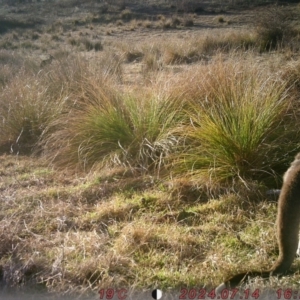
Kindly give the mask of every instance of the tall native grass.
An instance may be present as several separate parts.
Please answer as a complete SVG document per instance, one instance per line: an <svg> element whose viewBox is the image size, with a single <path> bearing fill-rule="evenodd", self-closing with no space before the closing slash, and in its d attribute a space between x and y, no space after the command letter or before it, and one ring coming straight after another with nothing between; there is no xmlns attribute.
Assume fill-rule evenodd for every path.
<svg viewBox="0 0 300 300"><path fill-rule="evenodd" d="M51 122L57 119L60 114L64 111L66 103L70 102L70 95L78 90L76 83L80 78L88 74L88 69L86 64L81 60L74 58L67 61L58 61L44 70L40 70L21 68L2 90L0 96L0 115L1 119L0 128L0 151L9 151L15 153L30 153L39 150L38 143L43 133Z"/></svg>
<svg viewBox="0 0 300 300"><path fill-rule="evenodd" d="M220 61L200 70L200 74L193 74L193 79L184 79L197 84L192 91L188 91L186 96L190 104L187 110L190 120L188 125L180 129L185 138L183 150L174 161L174 172L180 173L195 179L211 183L229 180L240 180L244 181L248 179L263 180L267 181L276 179L278 174L282 174L294 154L299 148L299 136L295 116L290 110L292 106L292 101L289 97L288 88L286 81L280 80L280 76L272 76L266 68L247 62L229 60L228 62Z"/></svg>
<svg viewBox="0 0 300 300"><path fill-rule="evenodd" d="M295 81L296 72L285 72L284 77L279 74L271 74L267 63L258 66L250 56L246 59L238 55L232 58L214 60L208 65L193 66L192 70L181 74L182 81L164 83L158 88L153 86L129 93L122 89L106 71L99 72L83 60L71 60L51 66L46 70L30 77L23 76L21 71L2 91L0 105L1 124L0 139L1 149L18 152L20 148L31 151L35 149L41 150L48 160L61 166L88 170L93 167L107 165L121 165L136 172L161 172L167 167L171 167L173 173L199 181L210 182L253 179L260 180L276 179L287 167L293 156L299 149L298 117L299 109L295 100L295 88L291 94L289 87Z"/></svg>
<svg viewBox="0 0 300 300"><path fill-rule="evenodd" d="M151 170L159 171L164 164L165 157L176 148L177 140L171 131L180 120L180 103L167 98L147 94L143 96L124 95L124 93L118 92L114 84L107 79L97 81L92 78L85 78L79 83L82 92L73 95L75 105L67 112L63 114L49 126L50 135L46 131L42 141L46 156L60 166L78 167L88 169L94 166L113 165L122 165L134 171L143 172Z"/></svg>
<svg viewBox="0 0 300 300"><path fill-rule="evenodd" d="M18 153L25 153L40 152L42 147L41 138L50 133L50 124L57 121L63 113L68 113L70 109L83 93L88 98L91 91L86 90L81 84L84 78L93 78L97 80L108 77L115 77L115 71L110 71L110 67L105 65L99 73L98 65L92 66L82 57L71 56L67 58L57 59L50 65L40 70L32 67L30 70L24 67L19 70L12 79L10 79L0 93L0 115L1 119L0 128L0 151ZM111 68L116 67L113 64Z"/></svg>
<svg viewBox="0 0 300 300"><path fill-rule="evenodd" d="M34 150L42 132L50 121L56 118L60 111L63 98L63 94L53 99L46 86L42 85L38 77L34 75L30 76L22 72L21 72L4 88L1 94L0 107L0 115L1 119L0 130L0 151L9 151L13 153L27 153Z"/></svg>

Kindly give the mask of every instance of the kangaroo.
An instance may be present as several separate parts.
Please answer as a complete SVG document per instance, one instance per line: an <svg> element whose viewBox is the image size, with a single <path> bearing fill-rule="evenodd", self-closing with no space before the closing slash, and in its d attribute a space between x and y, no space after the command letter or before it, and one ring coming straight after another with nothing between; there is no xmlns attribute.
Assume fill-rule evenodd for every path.
<svg viewBox="0 0 300 300"><path fill-rule="evenodd" d="M238 274L228 279L223 283L217 287L216 291L220 292L225 288L234 288L239 284L244 282L250 278L259 276L263 278L267 278L274 275L281 276L285 274L289 269L296 255L299 237L300 209L300 153L298 153L283 177L283 183L278 202L278 208L276 224L277 226L277 237L279 248L279 256L273 267L270 270L261 272L257 271L250 271Z"/></svg>

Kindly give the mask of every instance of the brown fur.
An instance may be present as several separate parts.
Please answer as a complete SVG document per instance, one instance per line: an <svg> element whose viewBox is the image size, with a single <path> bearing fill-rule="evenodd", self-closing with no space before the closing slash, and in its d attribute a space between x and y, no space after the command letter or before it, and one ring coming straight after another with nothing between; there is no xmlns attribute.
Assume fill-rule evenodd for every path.
<svg viewBox="0 0 300 300"><path fill-rule="evenodd" d="M284 275L289 269L295 257L298 246L298 240L300 217L300 153L298 153L291 165L284 175L283 180L283 185L280 194L278 203L277 226L277 236L279 248L279 256L275 264L270 270L262 272L251 271L238 274L230 278L218 287L217 290L225 288L233 288L251 277L261 276L262 278L266 278L272 275Z"/></svg>

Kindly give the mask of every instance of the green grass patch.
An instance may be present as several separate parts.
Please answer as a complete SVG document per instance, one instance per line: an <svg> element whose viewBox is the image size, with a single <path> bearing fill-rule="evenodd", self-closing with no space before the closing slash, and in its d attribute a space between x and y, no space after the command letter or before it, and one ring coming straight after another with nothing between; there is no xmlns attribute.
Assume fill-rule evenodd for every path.
<svg viewBox="0 0 300 300"><path fill-rule="evenodd" d="M172 134L171 130L178 119L176 107L177 103L168 98L160 99L155 97L140 99L130 96L123 96L113 91L113 87L109 88L108 82L95 82L88 80L79 83L86 92L78 94L79 98L75 106L70 108L70 112L64 114L53 123L54 133L45 137L45 144L52 147L49 158L55 153L54 159L61 165L75 166L79 165L84 168L90 168L96 164L108 164L124 166L130 169L143 172L153 169L159 170L164 163L165 156L174 149L177 141ZM62 140L69 140L63 144ZM58 146L57 150L53 149Z"/></svg>
<svg viewBox="0 0 300 300"><path fill-rule="evenodd" d="M287 92L287 87L284 82L264 73L256 66L243 66L239 63L231 63L220 62L208 67L207 73L199 79L198 88L192 95L187 96L191 98L187 114L190 118L190 124L182 129L182 134L186 136L186 142L181 156L175 164L175 172L190 172L191 176L200 180L204 177L204 182L212 182L233 179L247 180L251 179L268 181L276 179L278 174L282 174L283 166L287 166L292 157L299 147L296 139L291 139L291 133L298 137L298 132L295 128L293 117L288 113L291 102Z"/></svg>

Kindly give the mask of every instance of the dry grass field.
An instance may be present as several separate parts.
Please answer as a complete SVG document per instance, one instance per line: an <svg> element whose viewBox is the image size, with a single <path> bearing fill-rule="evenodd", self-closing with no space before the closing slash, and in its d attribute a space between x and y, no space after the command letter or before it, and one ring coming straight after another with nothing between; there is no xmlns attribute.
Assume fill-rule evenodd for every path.
<svg viewBox="0 0 300 300"><path fill-rule="evenodd" d="M98 293L101 289L127 289L127 299L151 299L151 290L159 287L164 293L163 299L178 299L186 287L200 297L203 289L208 293L230 275L248 269L267 270L277 258L278 252L275 233L276 199L266 195L266 191L280 188L283 174L300 148L300 5L291 1L224 1L122 0L101 1L57 0L33 1L1 0L0 5L0 285L0 297L22 299L74 298L111 299ZM260 299L273 299L279 289L300 291L300 261L296 258L290 274L281 278L273 277L267 280L255 278L240 288L260 291ZM192 292L185 299L194 299Z"/></svg>

